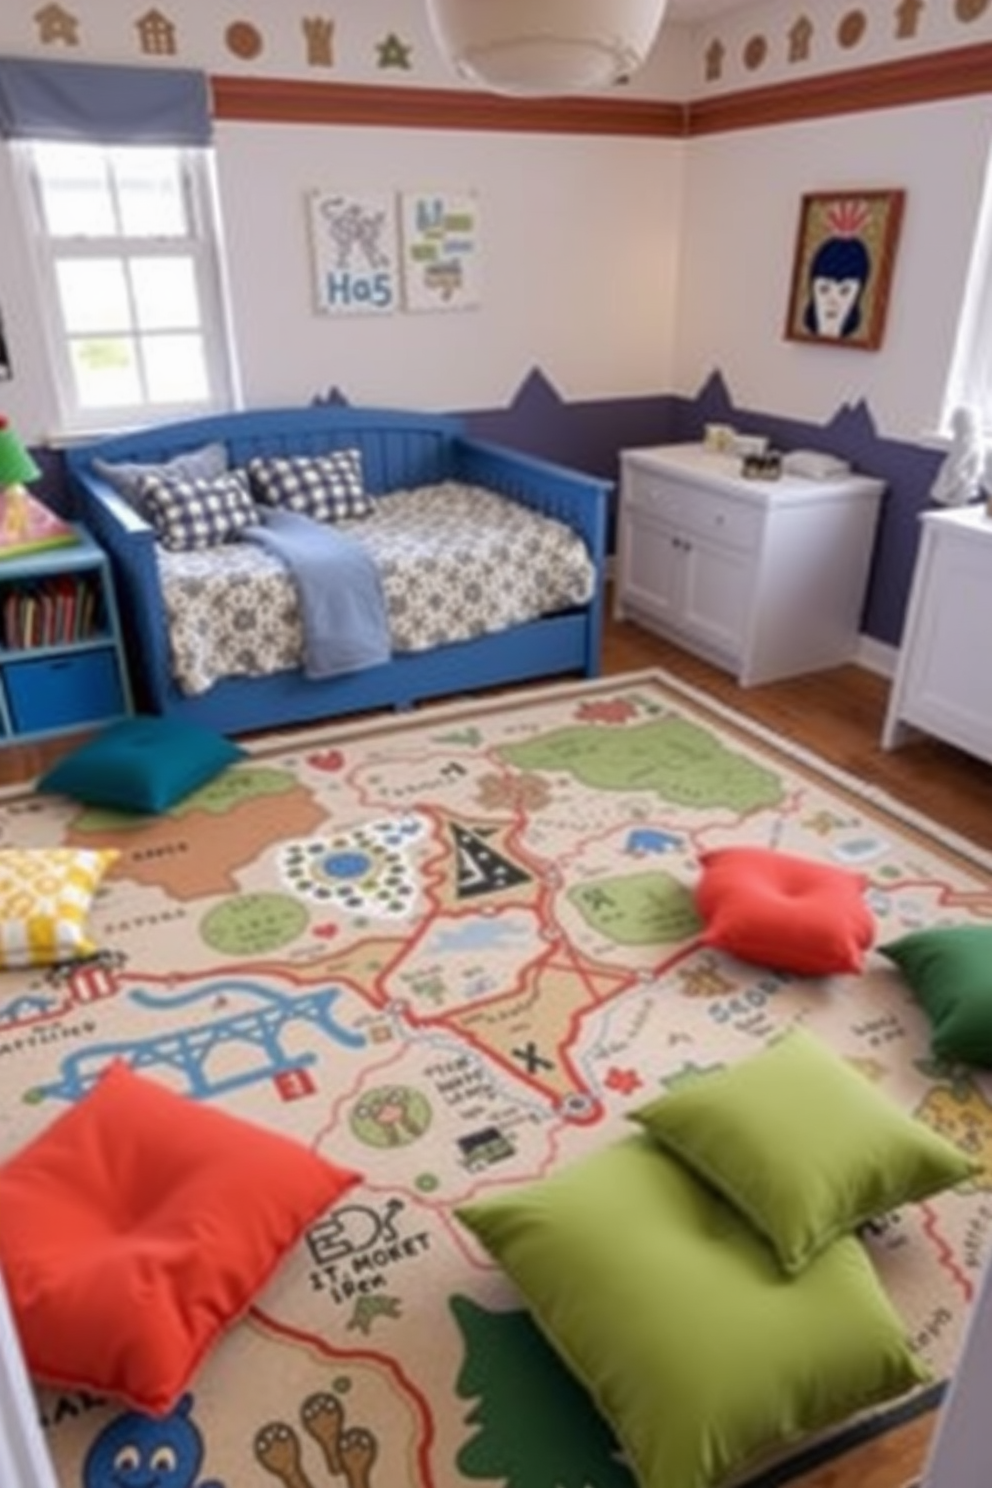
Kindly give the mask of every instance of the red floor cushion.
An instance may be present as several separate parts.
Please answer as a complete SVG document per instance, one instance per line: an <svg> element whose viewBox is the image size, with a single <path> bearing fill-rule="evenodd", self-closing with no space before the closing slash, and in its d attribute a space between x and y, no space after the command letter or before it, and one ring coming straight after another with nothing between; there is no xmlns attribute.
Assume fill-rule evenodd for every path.
<svg viewBox="0 0 992 1488"><path fill-rule="evenodd" d="M744 961L809 976L860 971L875 934L873 917L864 901L865 876L840 867L762 847L737 847L705 852L700 859L703 871L696 893L696 905L704 922L703 943L721 948Z"/></svg>
<svg viewBox="0 0 992 1488"><path fill-rule="evenodd" d="M308 1226L361 1177L278 1133L186 1098L116 1062L87 1094L0 1167L0 1261L29 1370L39 1381L113 1395L142 1411L161 1415L172 1408L210 1347L225 1328L240 1316Z"/></svg>

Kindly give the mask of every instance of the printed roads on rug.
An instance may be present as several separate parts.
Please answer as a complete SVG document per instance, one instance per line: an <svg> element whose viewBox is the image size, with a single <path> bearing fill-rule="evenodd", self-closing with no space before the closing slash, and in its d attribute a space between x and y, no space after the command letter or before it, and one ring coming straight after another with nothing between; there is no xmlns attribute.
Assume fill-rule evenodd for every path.
<svg viewBox="0 0 992 1488"><path fill-rule="evenodd" d="M0 846L89 845L120 849L89 918L100 956L74 968L0 973L0 1157L13 1152L84 1096L113 1058L187 1096L280 1132L366 1177L305 1231L253 1304L208 1354L179 1405L163 1418L128 1416L120 1402L77 1389L39 1389L45 1435L62 1488L274 1488L489 1488L633 1488L613 1436L531 1321L516 1291L454 1214L456 1206L498 1195L633 1133L627 1114L705 1070L736 1063L801 1024L904 1107L984 1161L992 1152L992 1084L978 1072L942 1065L930 1055L929 1026L902 976L876 947L920 926L989 922L992 886L978 858L753 731L742 721L645 673L274 739L162 818L130 819L28 794L0 804ZM693 893L703 852L742 844L771 847L864 872L877 935L862 974L794 977L702 947ZM951 1370L992 1227L989 1165L970 1183L882 1217L861 1236L913 1347L939 1384ZM924 1386L898 1409L933 1400ZM809 1470L800 1450L785 1474Z"/></svg>

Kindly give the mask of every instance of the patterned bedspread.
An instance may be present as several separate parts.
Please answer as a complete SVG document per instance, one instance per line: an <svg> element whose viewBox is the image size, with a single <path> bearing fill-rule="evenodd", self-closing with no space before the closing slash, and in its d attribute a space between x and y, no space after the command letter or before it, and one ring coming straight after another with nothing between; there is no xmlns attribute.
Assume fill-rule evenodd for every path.
<svg viewBox="0 0 992 1488"><path fill-rule="evenodd" d="M583 540L566 525L481 488L449 482L378 497L372 517L339 524L370 550L382 577L394 652L411 652L475 638L588 601L594 592L595 570ZM176 686L188 695L200 693L224 676L257 676L301 665L302 625L295 587L289 572L271 555L248 543L232 543L204 552L158 552Z"/></svg>

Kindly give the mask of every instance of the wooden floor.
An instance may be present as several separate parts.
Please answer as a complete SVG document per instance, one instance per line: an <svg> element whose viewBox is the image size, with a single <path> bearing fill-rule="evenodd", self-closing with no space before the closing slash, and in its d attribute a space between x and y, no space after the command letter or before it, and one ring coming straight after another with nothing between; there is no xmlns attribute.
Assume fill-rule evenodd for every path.
<svg viewBox="0 0 992 1488"><path fill-rule="evenodd" d="M729 675L629 623L608 623L605 639L605 670L615 672L657 666L707 692L876 787L988 850L992 850L992 766L922 734L898 750L884 751L879 743L889 694L889 680L854 665L752 688L740 688Z"/></svg>
<svg viewBox="0 0 992 1488"><path fill-rule="evenodd" d="M897 751L884 752L879 744L889 689L887 680L855 665L744 690L728 675L629 622L607 621L604 639L604 669L609 675L656 666L714 695L786 737L795 740L861 779L881 788L930 817L992 851L992 767L940 742L921 736ZM0 786L32 778L67 748L67 741L0 748Z"/></svg>
<svg viewBox="0 0 992 1488"><path fill-rule="evenodd" d="M727 675L634 625L608 620L604 640L604 670L608 675L657 667L717 697L785 737L795 741L987 849L992 850L992 767L938 742L922 737L897 751L884 752L879 743L889 689L886 680L855 665L744 690ZM905 1488L920 1472L932 1426L932 1418L924 1418L802 1478L793 1488ZM66 743L0 749L0 785L33 777L66 748Z"/></svg>

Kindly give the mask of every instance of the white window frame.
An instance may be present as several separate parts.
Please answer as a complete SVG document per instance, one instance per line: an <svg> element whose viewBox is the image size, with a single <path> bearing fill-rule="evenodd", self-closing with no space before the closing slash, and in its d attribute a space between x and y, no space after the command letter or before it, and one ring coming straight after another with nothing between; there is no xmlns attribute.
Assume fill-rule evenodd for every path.
<svg viewBox="0 0 992 1488"><path fill-rule="evenodd" d="M59 407L60 423L65 434L87 434L186 417L197 417L239 405L239 384L224 273L223 248L212 149L166 146L178 159L189 227L187 235L163 237L117 235L66 237L49 234L42 203L40 164L32 141L11 141L10 146L35 279L37 307ZM69 350L70 338L62 317L56 278L57 262L102 257L166 257L179 255L193 259L208 385L205 399L166 402L146 396L134 403L94 408L81 406ZM128 147L83 144L102 155ZM140 348L141 331L135 332Z"/></svg>
<svg viewBox="0 0 992 1488"><path fill-rule="evenodd" d="M988 162L954 348L940 416L940 431L945 437L950 433L953 412L962 406L973 409L987 439L992 439L992 153Z"/></svg>

